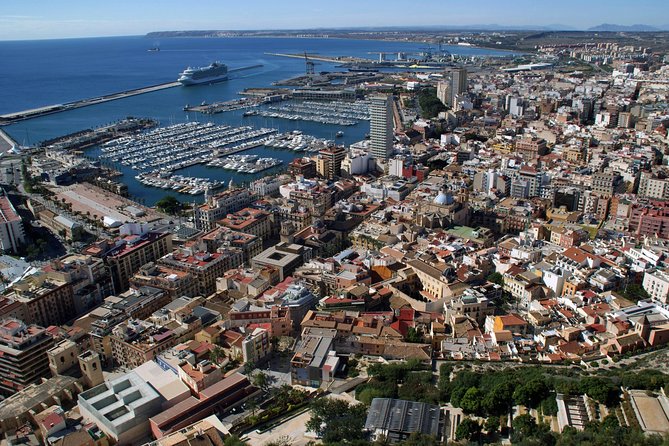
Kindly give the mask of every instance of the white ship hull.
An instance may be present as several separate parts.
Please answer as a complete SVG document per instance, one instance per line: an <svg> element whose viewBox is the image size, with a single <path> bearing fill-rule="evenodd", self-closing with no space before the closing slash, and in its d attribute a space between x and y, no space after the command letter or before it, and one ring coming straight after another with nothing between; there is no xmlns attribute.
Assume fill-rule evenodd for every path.
<svg viewBox="0 0 669 446"><path fill-rule="evenodd" d="M196 80L189 77L182 76L178 78L178 82L185 86L195 85L202 84L209 84L224 81L228 79L227 74L222 76L209 77Z"/></svg>

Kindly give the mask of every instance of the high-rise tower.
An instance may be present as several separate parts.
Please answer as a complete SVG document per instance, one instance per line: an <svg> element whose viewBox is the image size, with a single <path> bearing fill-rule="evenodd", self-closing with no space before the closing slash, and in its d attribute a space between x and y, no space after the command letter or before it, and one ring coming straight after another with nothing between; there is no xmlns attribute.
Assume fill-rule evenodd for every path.
<svg viewBox="0 0 669 446"><path fill-rule="evenodd" d="M375 95L370 98L371 125L370 123L371 148L371 154L376 158L386 160L391 156L393 149L393 124L392 101L392 96L386 95Z"/></svg>
<svg viewBox="0 0 669 446"><path fill-rule="evenodd" d="M445 74L444 80L438 83L437 96L443 104L455 109L457 101L457 96L467 91L467 70L464 68L451 68L446 71Z"/></svg>

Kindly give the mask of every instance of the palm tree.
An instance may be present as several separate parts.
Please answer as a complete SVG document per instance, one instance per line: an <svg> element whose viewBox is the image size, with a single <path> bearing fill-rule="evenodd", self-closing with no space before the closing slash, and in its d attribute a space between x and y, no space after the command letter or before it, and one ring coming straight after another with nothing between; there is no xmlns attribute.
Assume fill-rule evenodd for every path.
<svg viewBox="0 0 669 446"><path fill-rule="evenodd" d="M256 410L259 408L255 399L252 399L248 401L248 406L251 411L253 417L254 415L255 417Z"/></svg>
<svg viewBox="0 0 669 446"><path fill-rule="evenodd" d="M217 365L221 363L225 357L225 353L220 346L216 345L216 347L215 345L211 351L210 350L209 357L210 361Z"/></svg>

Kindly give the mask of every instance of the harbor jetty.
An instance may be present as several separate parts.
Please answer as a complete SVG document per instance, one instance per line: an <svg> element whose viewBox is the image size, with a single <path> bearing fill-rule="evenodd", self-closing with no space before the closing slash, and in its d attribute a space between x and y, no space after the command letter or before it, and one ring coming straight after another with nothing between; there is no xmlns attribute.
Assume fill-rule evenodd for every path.
<svg viewBox="0 0 669 446"><path fill-rule="evenodd" d="M1 115L0 116L0 125L5 125L50 114L63 112L116 100L153 92L175 87L182 85L177 82L169 82L136 89L126 90L121 92L70 102L63 103Z"/></svg>
<svg viewBox="0 0 669 446"><path fill-rule="evenodd" d="M35 118L46 115L68 111L80 108L117 100L143 94L150 93L180 86L181 83L175 81L126 90L96 97L46 106L7 114L0 115L0 126L5 125L24 120ZM228 74L252 69L262 67L262 63L228 70Z"/></svg>

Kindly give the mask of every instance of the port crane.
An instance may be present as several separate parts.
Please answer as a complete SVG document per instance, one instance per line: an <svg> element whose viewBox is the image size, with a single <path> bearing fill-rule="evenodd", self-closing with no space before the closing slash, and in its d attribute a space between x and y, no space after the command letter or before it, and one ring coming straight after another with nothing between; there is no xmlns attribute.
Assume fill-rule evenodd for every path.
<svg viewBox="0 0 669 446"><path fill-rule="evenodd" d="M313 76L315 73L315 68L314 68L317 63L309 59L307 52L305 50L304 54L305 64L305 72L306 76Z"/></svg>

